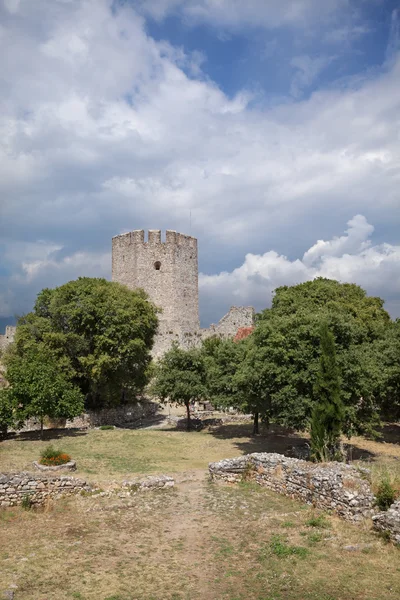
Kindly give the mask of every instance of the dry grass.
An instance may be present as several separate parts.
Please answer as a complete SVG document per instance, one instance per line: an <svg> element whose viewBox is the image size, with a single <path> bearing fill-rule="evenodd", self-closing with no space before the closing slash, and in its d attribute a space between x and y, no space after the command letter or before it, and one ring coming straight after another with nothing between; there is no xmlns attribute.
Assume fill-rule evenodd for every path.
<svg viewBox="0 0 400 600"><path fill-rule="evenodd" d="M112 479L121 480L125 474L156 472L177 473L178 485L172 491L140 493L128 498L79 497L55 503L51 510L39 512L10 509L0 513L0 594L16 585L15 600L165 600L392 600L400 598L400 551L371 532L371 523L354 526L332 517L322 520L306 506L250 484L229 487L208 483L204 474L209 461L253 451L280 451L297 441L280 432L266 437L251 438L249 426L225 426L217 433L188 433L164 430L96 431L50 440L78 461L78 475L102 482ZM0 471L27 469L49 441L11 439L0 445ZM378 444L359 439L353 441L358 459L363 452L375 470L397 467L400 450L397 444ZM345 546L357 546L352 551Z"/></svg>
<svg viewBox="0 0 400 600"><path fill-rule="evenodd" d="M142 494L127 498L80 497L55 504L51 512L27 512L17 509L1 512L0 591L16 586L16 600L65 600L74 598L84 600L199 600L368 600L397 599L400 595L400 570L399 551L370 532L368 526L352 526L332 517L320 521L308 507L249 484L230 487L217 485L195 479L178 485L175 491ZM360 544L354 551L345 550L345 546Z"/></svg>

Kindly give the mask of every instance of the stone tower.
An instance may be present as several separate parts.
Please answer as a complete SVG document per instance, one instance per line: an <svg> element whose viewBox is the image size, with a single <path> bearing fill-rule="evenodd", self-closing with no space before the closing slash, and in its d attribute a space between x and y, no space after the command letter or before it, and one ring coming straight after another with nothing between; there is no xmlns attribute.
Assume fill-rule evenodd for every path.
<svg viewBox="0 0 400 600"><path fill-rule="evenodd" d="M112 279L132 289L142 288L148 295L151 301L163 311L159 315L159 328L153 351L154 357L159 357L176 341L182 346L190 346L189 339L194 343L199 331L198 286L198 264L197 239L171 230L166 230L166 242L161 241L161 230L149 230L146 242L144 230L138 230L112 237Z"/></svg>

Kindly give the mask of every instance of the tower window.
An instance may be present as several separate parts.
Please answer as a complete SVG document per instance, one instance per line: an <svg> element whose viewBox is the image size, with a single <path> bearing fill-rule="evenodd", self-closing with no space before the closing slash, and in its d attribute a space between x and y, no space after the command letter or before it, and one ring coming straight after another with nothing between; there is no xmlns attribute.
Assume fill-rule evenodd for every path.
<svg viewBox="0 0 400 600"><path fill-rule="evenodd" d="M160 261L156 261L154 264L155 271L156 270L158 270L159 271L161 267L161 263Z"/></svg>

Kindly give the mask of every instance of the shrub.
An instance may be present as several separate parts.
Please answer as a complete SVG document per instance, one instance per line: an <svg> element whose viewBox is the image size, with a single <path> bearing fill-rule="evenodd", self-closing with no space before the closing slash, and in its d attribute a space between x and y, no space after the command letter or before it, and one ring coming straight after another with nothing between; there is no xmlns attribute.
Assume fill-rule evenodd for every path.
<svg viewBox="0 0 400 600"><path fill-rule="evenodd" d="M386 476L382 478L376 493L376 499L375 503L382 511L386 511L396 500L396 490L392 485L388 477Z"/></svg>
<svg viewBox="0 0 400 600"><path fill-rule="evenodd" d="M271 539L270 548L273 554L280 558L286 558L293 555L298 556L301 558L305 558L309 552L306 548L298 546L293 546L289 545L278 535L273 535Z"/></svg>
<svg viewBox="0 0 400 600"><path fill-rule="evenodd" d="M31 498L29 494L25 494L22 499L21 506L24 510L30 510L32 506L32 503Z"/></svg>
<svg viewBox="0 0 400 600"><path fill-rule="evenodd" d="M68 463L72 459L69 455L60 450L53 449L53 446L49 446L43 450L41 454L40 464L48 466L57 466Z"/></svg>
<svg viewBox="0 0 400 600"><path fill-rule="evenodd" d="M313 515L306 521L306 525L309 527L323 528L327 528L331 527L329 522L324 515Z"/></svg>

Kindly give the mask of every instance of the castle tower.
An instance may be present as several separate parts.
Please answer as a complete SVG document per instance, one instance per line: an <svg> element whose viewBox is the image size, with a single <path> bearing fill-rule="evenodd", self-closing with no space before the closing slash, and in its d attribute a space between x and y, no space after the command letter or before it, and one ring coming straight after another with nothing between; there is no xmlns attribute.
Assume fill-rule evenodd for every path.
<svg viewBox="0 0 400 600"><path fill-rule="evenodd" d="M151 301L163 311L159 315L159 328L153 351L154 357L159 357L169 348L174 340L186 346L188 338L195 336L199 330L198 289L198 264L197 239L171 230L166 230L166 241L162 243L160 230L149 230L146 242L144 230L137 230L112 237L112 279L132 289L142 288L148 295Z"/></svg>

